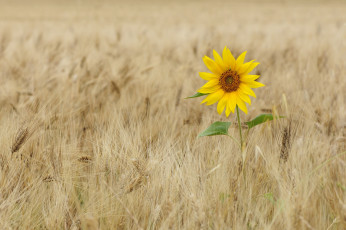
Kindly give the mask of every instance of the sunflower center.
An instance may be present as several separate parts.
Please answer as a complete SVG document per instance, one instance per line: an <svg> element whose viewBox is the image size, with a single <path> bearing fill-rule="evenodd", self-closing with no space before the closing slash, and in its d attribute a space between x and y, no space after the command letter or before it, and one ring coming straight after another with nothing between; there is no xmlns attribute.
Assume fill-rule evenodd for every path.
<svg viewBox="0 0 346 230"><path fill-rule="evenodd" d="M235 91L239 88L240 80L240 78L236 71L228 70L226 72L222 73L219 80L219 84L220 84L222 89L226 92L230 92Z"/></svg>

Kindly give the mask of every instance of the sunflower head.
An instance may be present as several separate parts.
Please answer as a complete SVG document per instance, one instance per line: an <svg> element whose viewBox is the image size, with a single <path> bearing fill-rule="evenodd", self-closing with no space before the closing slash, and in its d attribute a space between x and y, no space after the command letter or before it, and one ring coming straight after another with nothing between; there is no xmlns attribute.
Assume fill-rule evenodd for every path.
<svg viewBox="0 0 346 230"><path fill-rule="evenodd" d="M220 115L226 107L226 116L228 117L230 113L235 111L235 107L237 106L247 114L247 108L245 102L251 105L250 96L257 97L251 88L257 88L265 85L256 81L259 75L248 75L259 63L254 60L248 62L244 62L246 51L241 54L237 59L234 58L230 50L226 47L225 47L222 54L222 58L214 49L213 52L214 60L206 56L203 59L204 63L211 72L212 73L202 72L199 73L200 77L208 82L198 90L199 93L208 94L208 96L201 102L210 105L218 102L217 110Z"/></svg>

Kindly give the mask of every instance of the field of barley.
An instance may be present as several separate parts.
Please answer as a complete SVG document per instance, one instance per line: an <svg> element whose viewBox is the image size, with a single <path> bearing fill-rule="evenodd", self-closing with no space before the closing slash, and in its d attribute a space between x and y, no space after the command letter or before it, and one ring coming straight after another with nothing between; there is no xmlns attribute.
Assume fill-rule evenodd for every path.
<svg viewBox="0 0 346 230"><path fill-rule="evenodd" d="M346 23L346 3L342 1L179 1L15 1L0 1L0 229L288 229L346 229L346 112L345 103L346 81ZM249 114L240 113L243 121L251 120L261 113L281 114L286 118L268 122L249 130L243 155L228 136L196 137L214 121L230 121L229 134L238 138L236 114L218 116L215 105L210 106L200 105L202 98L187 100L183 98L193 95L206 82L198 76L198 72L208 72L201 59L206 55L212 57L213 48L220 53L226 45L237 56L247 49L247 61L254 59L262 63L253 71L266 86L254 90L257 96L248 107Z"/></svg>

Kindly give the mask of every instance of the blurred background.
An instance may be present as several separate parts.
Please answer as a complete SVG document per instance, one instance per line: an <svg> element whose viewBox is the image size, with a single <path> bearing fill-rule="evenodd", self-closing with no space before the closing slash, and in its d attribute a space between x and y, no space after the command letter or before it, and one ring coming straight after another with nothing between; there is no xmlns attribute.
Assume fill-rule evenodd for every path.
<svg viewBox="0 0 346 230"><path fill-rule="evenodd" d="M346 0L262 1L132 1L0 1L0 229L294 229L345 229L346 218L345 167L346 124L345 101L346 81L345 44ZM246 61L255 59L261 63L253 72L266 87L255 89L257 97L253 99L248 114L241 114L243 121L247 121L262 113L278 113L287 117L252 129L247 139L246 166L242 169L242 158L237 147L226 137L197 138L198 133L215 121L232 121L229 135L238 136L235 116L225 117L217 114L215 106L199 105L202 99L184 100L204 84L198 73L208 71L201 60L204 55L212 56L213 48L220 53L226 45L236 57L247 49Z"/></svg>

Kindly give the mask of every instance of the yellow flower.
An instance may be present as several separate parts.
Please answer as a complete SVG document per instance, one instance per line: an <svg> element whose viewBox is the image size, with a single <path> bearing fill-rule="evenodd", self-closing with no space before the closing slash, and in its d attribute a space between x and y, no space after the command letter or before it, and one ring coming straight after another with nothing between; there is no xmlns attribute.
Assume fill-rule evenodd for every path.
<svg viewBox="0 0 346 230"><path fill-rule="evenodd" d="M207 106L218 102L217 109L218 113L222 114L226 106L226 116L228 117L231 111L234 112L236 105L247 114L247 108L244 102L246 102L251 106L251 101L249 96L257 97L251 88L257 88L265 85L256 81L255 81L260 75L248 75L259 63L254 60L244 63L246 51L241 54L237 59L234 58L230 50L226 47L225 47L222 54L222 58L214 49L213 52L214 60L206 56L202 59L207 67L212 73L200 72L199 74L201 78L208 81L207 83L198 90L199 93L208 94L208 95L201 103L206 103Z"/></svg>

